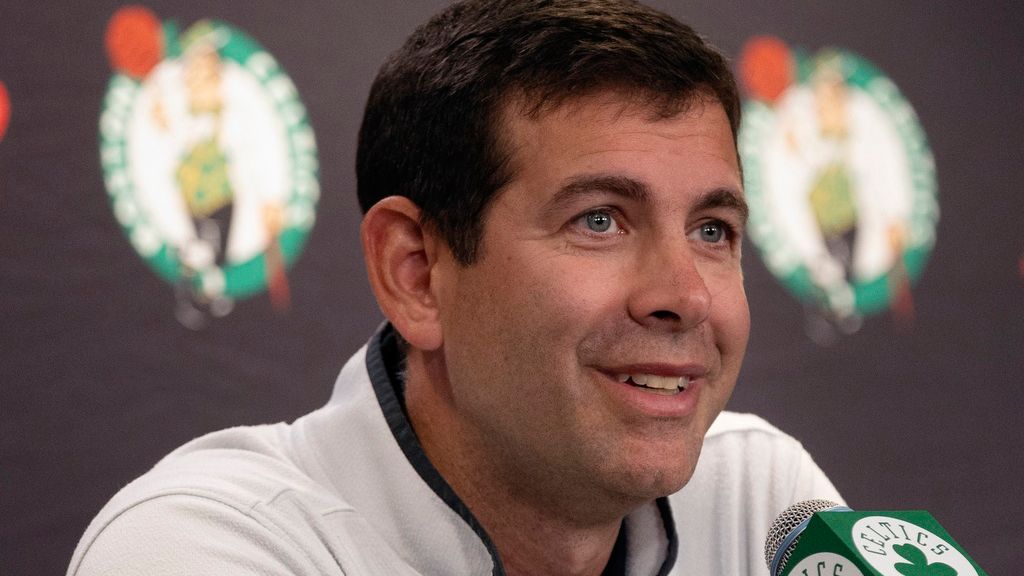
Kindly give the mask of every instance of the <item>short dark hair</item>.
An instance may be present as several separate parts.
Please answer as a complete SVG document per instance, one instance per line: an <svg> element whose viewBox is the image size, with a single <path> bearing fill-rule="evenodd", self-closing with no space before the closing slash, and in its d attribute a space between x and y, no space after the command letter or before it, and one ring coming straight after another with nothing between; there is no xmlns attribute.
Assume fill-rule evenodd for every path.
<svg viewBox="0 0 1024 576"><path fill-rule="evenodd" d="M456 259L466 266L477 259L486 210L498 190L514 178L508 147L502 144L501 124L503 108L513 101L526 104L523 110L535 115L569 99L610 88L643 98L662 117L673 116L697 99L720 102L728 115L735 141L740 119L740 106L735 81L725 58L690 28L667 15L631 0L468 0L454 4L415 31L402 47L386 61L372 86L359 135L357 159L358 197L363 212L388 195L406 196L420 208L424 224L433 226L444 238Z"/></svg>

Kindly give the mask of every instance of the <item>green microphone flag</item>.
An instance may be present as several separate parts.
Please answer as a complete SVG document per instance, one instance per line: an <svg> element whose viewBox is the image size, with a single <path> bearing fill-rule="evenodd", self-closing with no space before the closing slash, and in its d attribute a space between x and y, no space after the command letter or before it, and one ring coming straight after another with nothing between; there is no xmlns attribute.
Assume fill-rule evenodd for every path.
<svg viewBox="0 0 1024 576"><path fill-rule="evenodd" d="M813 500L795 504L780 515L770 530L765 549L765 556L772 576L988 576L926 511L897 511L875 512L854 511L827 501Z"/></svg>

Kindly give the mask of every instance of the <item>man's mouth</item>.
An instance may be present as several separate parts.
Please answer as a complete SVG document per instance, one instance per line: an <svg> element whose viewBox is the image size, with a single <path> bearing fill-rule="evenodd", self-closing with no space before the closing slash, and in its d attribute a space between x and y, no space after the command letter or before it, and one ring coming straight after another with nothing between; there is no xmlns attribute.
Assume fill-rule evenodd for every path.
<svg viewBox="0 0 1024 576"><path fill-rule="evenodd" d="M687 389L691 382L691 378L687 376L673 377L639 373L637 374L616 374L615 377L619 382L627 383L633 386L648 389L654 392L665 394L674 394Z"/></svg>

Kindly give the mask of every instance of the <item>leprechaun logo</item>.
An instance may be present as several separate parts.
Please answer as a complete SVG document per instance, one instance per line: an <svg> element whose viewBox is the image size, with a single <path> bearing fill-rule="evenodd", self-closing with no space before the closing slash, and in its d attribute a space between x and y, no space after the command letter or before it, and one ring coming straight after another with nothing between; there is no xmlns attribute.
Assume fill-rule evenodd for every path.
<svg viewBox="0 0 1024 576"><path fill-rule="evenodd" d="M287 308L290 298L286 271L297 258L314 223L319 192L317 152L314 135L295 87L275 59L251 38L226 23L201 21L180 32L175 22L161 22L149 9L129 5L115 12L106 30L106 48L114 73L109 82L100 119L100 153L107 191L115 214L134 248L157 274L175 287L177 319L195 329L230 311L235 300L267 290L276 308Z"/></svg>
<svg viewBox="0 0 1024 576"><path fill-rule="evenodd" d="M777 38L763 37L749 41L740 58L739 74L749 96L744 103L744 117L738 144L744 165L746 190L751 209L750 236L771 272L833 329L849 333L858 329L864 316L890 309L904 322L914 315L910 289L921 274L934 242L938 211L934 162L926 137L910 105L893 82L865 59L841 49L827 49L813 55L790 48Z"/></svg>

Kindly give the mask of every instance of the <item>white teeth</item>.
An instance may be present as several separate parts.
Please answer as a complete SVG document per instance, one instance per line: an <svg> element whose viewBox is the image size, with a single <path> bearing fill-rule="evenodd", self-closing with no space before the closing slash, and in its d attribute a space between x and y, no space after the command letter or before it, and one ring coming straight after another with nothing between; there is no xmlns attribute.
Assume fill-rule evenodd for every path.
<svg viewBox="0 0 1024 576"><path fill-rule="evenodd" d="M636 385L659 389L672 390L680 389L684 390L690 385L690 378L685 376L679 377L667 377L648 374L619 374L615 376L618 381L624 383L630 380Z"/></svg>

